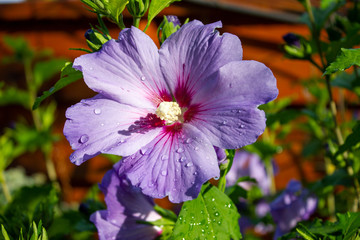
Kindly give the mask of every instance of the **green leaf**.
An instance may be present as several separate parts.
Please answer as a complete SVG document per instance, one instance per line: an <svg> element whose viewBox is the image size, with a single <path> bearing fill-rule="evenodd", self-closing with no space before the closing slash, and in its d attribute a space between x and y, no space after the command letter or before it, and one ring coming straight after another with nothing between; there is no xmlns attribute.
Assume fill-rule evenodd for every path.
<svg viewBox="0 0 360 240"><path fill-rule="evenodd" d="M27 42L24 38L20 37L17 37L5 36L3 39L6 45L11 48L11 49L14 53L12 59L16 61L22 62L30 60L34 57L34 53L32 49L29 46Z"/></svg>
<svg viewBox="0 0 360 240"><path fill-rule="evenodd" d="M324 75L328 75L334 73L338 71L343 71L350 67L354 65L360 66L360 48L356 49L349 49L341 48L341 52L342 52L336 59L336 60L329 65L324 73Z"/></svg>
<svg viewBox="0 0 360 240"><path fill-rule="evenodd" d="M23 106L25 108L29 108L30 97L28 92L25 91L14 87L8 86L10 87L2 88L0 85L0 106L10 105L11 104L15 104Z"/></svg>
<svg viewBox="0 0 360 240"><path fill-rule="evenodd" d="M66 60L64 59L52 59L47 61L37 62L34 66L33 72L34 76L34 80L36 89L40 87L43 83L52 78L55 74L59 73L66 62Z"/></svg>
<svg viewBox="0 0 360 240"><path fill-rule="evenodd" d="M62 69L61 77L60 80L58 80L56 84L47 91L43 92L43 95L37 98L33 106L33 110L37 109L42 101L56 92L60 90L70 84L82 78L82 73L72 68L72 63L68 61Z"/></svg>
<svg viewBox="0 0 360 240"><path fill-rule="evenodd" d="M211 184L206 184L202 187L202 191L196 199L184 203L173 231L172 239L190 239L194 240L199 239L216 239L220 240L225 239L232 239L236 240L241 239L241 235L238 223L238 220L240 216L233 202L222 192Z"/></svg>
<svg viewBox="0 0 360 240"><path fill-rule="evenodd" d="M319 239L307 229L307 227L300 223L299 222L299 227L296 228L296 230L304 239L309 240L314 240Z"/></svg>
<svg viewBox="0 0 360 240"><path fill-rule="evenodd" d="M154 210L158 213L164 218L172 220L174 223L177 219L177 216L173 211L166 209L159 207L161 206L155 205L154 208Z"/></svg>
<svg viewBox="0 0 360 240"><path fill-rule="evenodd" d="M176 1L182 1L180 0L152 0L150 4L148 15L148 20L147 25L145 29L146 30L149 26L151 22L155 17L157 15L165 8L169 6L172 3Z"/></svg>
<svg viewBox="0 0 360 240"><path fill-rule="evenodd" d="M2 224L1 223L1 228L2 234L4 238L4 240L10 240L9 236L6 230Z"/></svg>
<svg viewBox="0 0 360 240"><path fill-rule="evenodd" d="M354 128L353 127L353 131L350 135L349 134L345 140L344 144L340 146L338 150L335 155L336 156L343 153L348 150L350 150L353 146L357 145L360 141L360 122L359 120Z"/></svg>

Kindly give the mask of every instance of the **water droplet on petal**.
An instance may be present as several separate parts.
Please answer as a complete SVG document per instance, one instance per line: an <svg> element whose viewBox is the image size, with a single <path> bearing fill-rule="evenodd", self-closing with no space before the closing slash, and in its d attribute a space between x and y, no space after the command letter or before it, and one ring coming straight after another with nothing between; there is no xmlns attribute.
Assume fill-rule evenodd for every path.
<svg viewBox="0 0 360 240"><path fill-rule="evenodd" d="M120 143L124 143L125 141L126 140L122 139L121 138Z"/></svg>
<svg viewBox="0 0 360 240"><path fill-rule="evenodd" d="M93 67L90 67L89 70L93 70Z"/></svg>
<svg viewBox="0 0 360 240"><path fill-rule="evenodd" d="M103 126L106 124L102 123L99 125Z"/></svg>
<svg viewBox="0 0 360 240"><path fill-rule="evenodd" d="M167 171L165 170L164 169L161 173L161 175L166 176L167 175Z"/></svg>
<svg viewBox="0 0 360 240"><path fill-rule="evenodd" d="M222 125L226 125L227 121L224 120L222 123Z"/></svg>
<svg viewBox="0 0 360 240"><path fill-rule="evenodd" d="M161 158L162 161L168 160L170 158L166 155L162 155Z"/></svg>
<svg viewBox="0 0 360 240"><path fill-rule="evenodd" d="M184 162L187 158L185 156L181 156L183 157L180 157L179 162Z"/></svg>
<svg viewBox="0 0 360 240"><path fill-rule="evenodd" d="M200 148L196 146L194 149L196 151L200 150L198 149Z"/></svg>
<svg viewBox="0 0 360 240"><path fill-rule="evenodd" d="M95 110L94 108L94 113L97 115L101 114L101 109L97 108Z"/></svg>
<svg viewBox="0 0 360 240"><path fill-rule="evenodd" d="M195 171L193 174L194 175L198 175L198 172Z"/></svg>
<svg viewBox="0 0 360 240"><path fill-rule="evenodd" d="M177 153L181 153L184 152L184 149L180 147L176 150Z"/></svg>
<svg viewBox="0 0 360 240"><path fill-rule="evenodd" d="M192 139L190 138L188 138L185 142L188 144L192 142Z"/></svg>
<svg viewBox="0 0 360 240"><path fill-rule="evenodd" d="M241 123L240 128L244 128L246 126L242 124Z"/></svg>
<svg viewBox="0 0 360 240"><path fill-rule="evenodd" d="M145 76L141 76L140 80L141 78L141 81L145 81L146 79L146 77Z"/></svg>
<svg viewBox="0 0 360 240"><path fill-rule="evenodd" d="M186 167L190 167L194 165L192 164L194 163L190 162L185 165Z"/></svg>
<svg viewBox="0 0 360 240"><path fill-rule="evenodd" d="M89 140L89 136L85 134L81 136L79 140L79 142L83 144L84 143L85 143Z"/></svg>

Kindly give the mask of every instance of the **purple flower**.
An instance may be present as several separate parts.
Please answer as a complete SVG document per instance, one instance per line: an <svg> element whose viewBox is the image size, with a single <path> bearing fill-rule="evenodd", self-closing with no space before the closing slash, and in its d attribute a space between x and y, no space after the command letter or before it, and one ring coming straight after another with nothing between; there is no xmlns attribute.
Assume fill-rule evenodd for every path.
<svg viewBox="0 0 360 240"><path fill-rule="evenodd" d="M295 227L298 222L309 219L310 215L315 211L317 204L317 198L309 193L308 189L303 189L300 182L295 180L291 180L282 194L277 197L270 205L270 211L274 221L277 225L277 226L274 238L275 239L290 231L291 229Z"/></svg>
<svg viewBox="0 0 360 240"><path fill-rule="evenodd" d="M248 176L255 179L259 187L264 195L268 195L270 190L270 181L267 175L265 167L263 162L257 154L250 153L245 151L236 151L234 158L232 167L226 176L227 184L229 186L236 184L237 180L241 177ZM249 190L254 184L250 182L240 182L239 185L245 189Z"/></svg>
<svg viewBox="0 0 360 240"><path fill-rule="evenodd" d="M151 199L142 194L139 188L133 187L126 178L125 175L119 176L115 169L110 169L105 175L100 186L101 191L104 193L107 209L95 212L91 215L90 219L97 227L100 240L116 239L147 240L152 240L161 234L162 230L158 227L144 224L137 223L137 221L155 221L162 217L154 211L153 207L154 205ZM116 168L118 164L113 167Z"/></svg>
<svg viewBox="0 0 360 240"><path fill-rule="evenodd" d="M243 61L240 40L234 35L226 33L221 36L214 28L221 27L221 22L205 25L198 21L192 21L181 28L164 42L159 50L151 39L140 30L134 27L121 31L118 40L110 40L103 45L100 51L78 57L73 64L74 68L82 71L85 82L90 88L98 93L94 98L84 100L68 109L66 113L67 120L64 129L64 133L75 152L70 157L71 161L77 165L101 153L105 153L126 156L120 163L120 171L125 172L133 185L140 187L145 194L158 199L168 196L171 202L180 202L196 198L203 183L212 178L220 176L216 153L213 146L228 149L238 148L253 143L265 129L265 114L256 107L277 97L276 81L271 71L264 64L254 61Z"/></svg>

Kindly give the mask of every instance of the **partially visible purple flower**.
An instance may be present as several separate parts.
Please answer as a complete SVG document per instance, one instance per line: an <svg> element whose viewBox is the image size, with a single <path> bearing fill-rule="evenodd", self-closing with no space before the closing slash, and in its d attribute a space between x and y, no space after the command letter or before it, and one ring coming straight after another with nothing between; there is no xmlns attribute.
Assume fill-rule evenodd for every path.
<svg viewBox="0 0 360 240"><path fill-rule="evenodd" d="M118 40L110 40L97 52L78 57L73 64L75 69L82 71L85 83L99 94L92 98L84 100L68 109L66 113L67 120L64 129L64 134L75 151L69 159L77 165L101 153L106 153L124 156L120 163L120 171L125 172L132 184L141 188L144 194L157 198L168 196L171 202L181 202L197 198L203 183L214 177L219 177L220 172L214 146L226 149L235 149L253 143L265 129L265 113L256 107L277 98L276 80L269 68L259 62L242 60L242 50L240 40L234 35L226 33L221 35L213 29L221 27L221 22L205 25L195 20L184 25L163 42L159 51L151 39L142 31L134 27L122 30Z"/></svg>
<svg viewBox="0 0 360 240"><path fill-rule="evenodd" d="M234 158L232 167L226 176L227 184L229 187L235 184L237 180L241 177L248 176L255 179L259 187L264 195L268 195L270 190L270 181L267 175L265 167L263 162L257 154L251 153L245 151L239 150L241 151L236 151ZM255 183L247 182L240 182L239 185L245 189L249 190Z"/></svg>
<svg viewBox="0 0 360 240"><path fill-rule="evenodd" d="M172 22L174 26L174 27L182 25L181 24L181 23L177 16L173 15L167 15L166 17L168 22Z"/></svg>
<svg viewBox="0 0 360 240"><path fill-rule="evenodd" d="M139 188L133 187L123 174L120 178L115 169L110 169L105 175L100 186L101 191L104 193L107 209L95 212L91 215L90 219L97 227L100 240L118 239L127 240L152 240L161 234L161 228L149 225L136 223L139 221L154 221L160 219L161 217L153 208L154 205L153 200L142 194ZM117 163L113 168L118 168Z"/></svg>
<svg viewBox="0 0 360 240"><path fill-rule="evenodd" d="M274 237L276 239L281 236L288 232L293 228L294 228L299 221L308 220L311 214L316 210L317 202L317 198L313 195L311 195L307 189L302 188L301 183L295 180L291 180L282 194L277 197L270 205L270 211L274 221L277 225L276 231Z"/></svg>

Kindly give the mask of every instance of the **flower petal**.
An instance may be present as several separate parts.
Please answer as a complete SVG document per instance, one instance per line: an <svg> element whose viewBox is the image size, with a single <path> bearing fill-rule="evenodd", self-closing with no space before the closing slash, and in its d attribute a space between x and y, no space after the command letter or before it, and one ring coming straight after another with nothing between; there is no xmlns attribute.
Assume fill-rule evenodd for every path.
<svg viewBox="0 0 360 240"><path fill-rule="evenodd" d="M179 132L167 131L162 132L159 136L137 153L121 160L120 163L119 174L125 173L133 185L139 186L146 195L156 198L162 198L169 195L169 201L177 203L193 199L197 197L200 191L202 184L213 177L219 177L220 174L216 154L213 146L202 133L190 125L184 124Z"/></svg>
<svg viewBox="0 0 360 240"><path fill-rule="evenodd" d="M219 103L208 108L203 107L199 107L196 114L192 119L190 123L202 132L209 140L215 146L226 149L236 149L255 142L259 136L263 133L266 125L265 113L253 106L240 106L232 102L222 102L224 103Z"/></svg>
<svg viewBox="0 0 360 240"><path fill-rule="evenodd" d="M193 98L193 104L203 104L210 105L215 104L218 102L227 102L231 101L241 105L252 105L257 106L273 100L278 96L278 90L276 84L276 80L270 69L260 62L254 61L235 61L222 66L218 71L211 76L203 87L203 91L196 93Z"/></svg>
<svg viewBox="0 0 360 240"><path fill-rule="evenodd" d="M193 94L198 93L203 91L203 86L207 84L208 77L224 65L232 61L240 61L242 58L242 50L241 43L238 37L232 34L226 33L221 36L214 29L222 26L221 22L204 25L200 22L195 20L186 24L173 34L163 43L159 52L161 69L167 82L171 89L177 101L181 107L187 107L191 100Z"/></svg>
<svg viewBox="0 0 360 240"><path fill-rule="evenodd" d="M83 72L84 80L89 87L95 91L124 104L145 108L156 108L159 103L163 100L171 100L170 93L167 87L160 70L158 49L150 37L137 28L133 27L130 29L125 29L121 31L118 40L111 40L104 44L101 50L97 52L83 55L75 59L73 66L74 68Z"/></svg>
<svg viewBox="0 0 360 240"><path fill-rule="evenodd" d="M127 156L136 152L143 146L147 144L157 136L161 129L156 127L156 124L161 125L161 123L150 119L153 115L146 109L136 108L116 102L101 95L98 95L93 98L84 100L68 109L66 113L67 120L64 127L64 134L74 150L77 150L71 154L70 160L77 165L101 153L106 153Z"/></svg>

